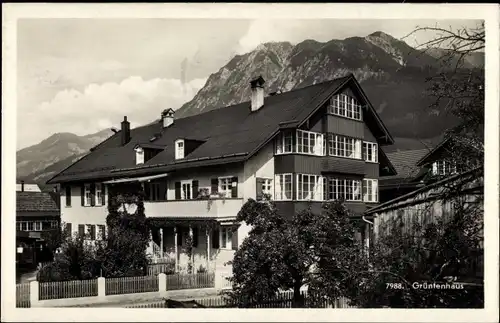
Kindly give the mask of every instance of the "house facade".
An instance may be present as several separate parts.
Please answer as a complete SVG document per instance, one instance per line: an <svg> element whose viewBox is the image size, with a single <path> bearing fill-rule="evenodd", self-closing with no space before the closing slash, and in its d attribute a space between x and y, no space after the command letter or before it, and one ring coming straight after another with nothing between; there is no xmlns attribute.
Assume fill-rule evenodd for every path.
<svg viewBox="0 0 500 323"><path fill-rule="evenodd" d="M344 199L354 218L362 219L365 211L379 203L378 181L381 176L395 174L395 170L380 147L394 141L353 75L279 94L265 95L264 80L260 77L250 82L252 96L251 101L176 120L174 110L164 110L158 122L132 129L125 116L119 132L92 149L90 153L47 182L61 185L61 217L68 231L83 234L90 231L89 240L105 239L107 208L110 188L132 182L142 182L145 194L145 213L151 228L151 241L148 251L158 261L168 259L174 261L176 270L183 270L190 259L195 270L200 267L217 271L230 271L226 265L251 229L247 224L236 222L236 216L246 200L270 196L275 202L279 212L289 219L296 212L310 206L318 212L324 200ZM189 260L186 248L189 237L193 242L193 252Z"/></svg>
<svg viewBox="0 0 500 323"><path fill-rule="evenodd" d="M35 189L36 184L30 184L26 185L22 183L19 191L16 192L16 263L18 269L30 269L37 266L38 262L44 262L51 261L53 256L47 246L47 234L51 232L57 232L60 228L60 209L59 204L60 198L57 193L42 192ZM29 187L30 191L24 191L24 187Z"/></svg>

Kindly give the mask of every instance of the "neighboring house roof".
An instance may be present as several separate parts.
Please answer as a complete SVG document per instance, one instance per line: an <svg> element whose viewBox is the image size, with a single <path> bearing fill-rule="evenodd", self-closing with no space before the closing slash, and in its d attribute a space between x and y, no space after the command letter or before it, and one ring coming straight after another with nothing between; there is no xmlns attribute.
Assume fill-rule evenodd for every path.
<svg viewBox="0 0 500 323"><path fill-rule="evenodd" d="M133 174L139 175L190 167L221 164L227 161L238 162L246 160L274 138L284 123L293 121L298 125L302 124L334 94L347 86L353 86L368 103L364 117L370 130L385 144L393 144L393 139L366 97L354 76L351 74L345 77L271 96L266 97L262 109L252 112L250 108L250 101L184 118L175 119L173 124L163 130L161 121L133 129L130 133L131 139L126 145L121 146L121 130L94 148L92 152L58 174L47 182L49 184L100 178L110 178ZM154 145L161 145L165 149L140 166L135 164L135 146L149 143L151 138L157 133L161 133L158 139L153 141ZM181 160L175 160L174 141L179 138L187 138L200 141L200 145Z"/></svg>
<svg viewBox="0 0 500 323"><path fill-rule="evenodd" d="M417 164L418 166L422 166L431 162L433 162L436 156L441 154L443 149L446 149L446 147L450 142L451 144L451 137L448 137L442 141L433 149L429 151L426 155L422 156L422 158L418 160Z"/></svg>
<svg viewBox="0 0 500 323"><path fill-rule="evenodd" d="M60 213L60 209L58 201L57 194L53 194L48 192L16 192L16 212L19 214L25 215L29 213L34 216L39 215L51 214Z"/></svg>
<svg viewBox="0 0 500 323"><path fill-rule="evenodd" d="M417 162L431 150L429 149L419 149L415 150L411 150L399 151L386 154L391 163L396 170L397 174L392 176L385 176L380 178L380 186L393 185L399 183L408 183L413 181L421 177L427 170L419 166L417 166Z"/></svg>
<svg viewBox="0 0 500 323"><path fill-rule="evenodd" d="M409 193L398 197L387 202L381 204L366 211L364 215L374 215L375 213L384 211L384 210L397 208L400 204L402 202L410 198L417 196L422 193L444 185L444 184L454 182L458 182L462 184L472 182L481 178L482 178L483 167L479 167L469 171L448 177L436 182L434 182ZM477 188L484 189L482 184L477 187L471 188L474 192ZM434 196L431 195L426 198L431 198Z"/></svg>

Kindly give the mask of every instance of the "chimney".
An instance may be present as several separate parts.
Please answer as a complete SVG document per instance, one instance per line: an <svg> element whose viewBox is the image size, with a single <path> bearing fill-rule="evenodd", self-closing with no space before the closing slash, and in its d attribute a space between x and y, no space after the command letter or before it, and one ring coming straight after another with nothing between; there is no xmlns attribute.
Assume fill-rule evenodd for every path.
<svg viewBox="0 0 500 323"><path fill-rule="evenodd" d="M174 110L170 108L171 109L166 109L162 112L161 116L162 124L162 128L166 128L173 124L174 122Z"/></svg>
<svg viewBox="0 0 500 323"><path fill-rule="evenodd" d="M265 81L261 76L258 77L250 82L251 86L251 112L256 111L261 108L264 104L264 86Z"/></svg>
<svg viewBox="0 0 500 323"><path fill-rule="evenodd" d="M24 192L24 184L25 184L24 180L21 180L21 192Z"/></svg>
<svg viewBox="0 0 500 323"><path fill-rule="evenodd" d="M127 116L124 116L124 120L121 123L121 142L122 146L127 144L130 140L130 124L127 120Z"/></svg>

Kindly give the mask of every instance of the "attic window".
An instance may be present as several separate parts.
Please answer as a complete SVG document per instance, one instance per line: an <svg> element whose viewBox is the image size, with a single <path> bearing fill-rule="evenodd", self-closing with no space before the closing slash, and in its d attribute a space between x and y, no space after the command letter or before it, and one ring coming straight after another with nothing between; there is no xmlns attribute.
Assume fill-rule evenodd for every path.
<svg viewBox="0 0 500 323"><path fill-rule="evenodd" d="M182 139L177 139L175 143L175 157L176 159L180 159L184 158L184 153L185 149L184 144L184 140Z"/></svg>
<svg viewBox="0 0 500 323"><path fill-rule="evenodd" d="M352 119L357 120L362 120L362 110L361 106L356 99L347 95L343 94L339 94L331 98L330 103L328 107L328 113L341 116Z"/></svg>

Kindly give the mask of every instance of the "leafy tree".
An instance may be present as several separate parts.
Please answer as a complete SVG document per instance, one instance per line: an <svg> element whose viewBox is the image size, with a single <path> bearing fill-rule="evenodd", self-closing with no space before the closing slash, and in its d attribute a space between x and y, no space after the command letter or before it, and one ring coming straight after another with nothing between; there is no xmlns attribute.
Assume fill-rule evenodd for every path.
<svg viewBox="0 0 500 323"><path fill-rule="evenodd" d="M300 292L301 287L308 284L314 287L314 291L321 291L325 284L322 280L329 275L321 269L326 268L324 263L329 261L339 266L344 266L349 259L342 260L336 257L339 249L348 254L358 254L361 249L354 239L354 226L350 220L346 209L337 203L325 203L323 210L320 214L314 214L310 208L296 214L288 221L281 217L277 212L275 205L271 201L261 202L250 199L243 205L237 217L237 221L244 221L253 228L236 253L232 262L233 268L233 274L232 279L233 289L229 294L230 299L239 307L248 307L253 303L264 303L281 289L286 290L293 289L293 307L304 307L304 301ZM337 278L341 277L345 271L340 271L336 274Z"/></svg>
<svg viewBox="0 0 500 323"><path fill-rule="evenodd" d="M106 277L115 277L138 276L142 275L146 273L149 260L146 253L146 249L149 241L149 232L144 211L144 193L142 187L139 183L111 186L109 190L108 214L107 219L108 233L103 258L103 272Z"/></svg>
<svg viewBox="0 0 500 323"><path fill-rule="evenodd" d="M63 234L64 241L61 242L60 252L56 254L55 260L51 263L41 268L37 274L37 280L41 282L73 280L83 280L98 277L100 273L99 253L101 252L102 247L99 243L93 244L86 243L85 237L77 235L73 236L67 236Z"/></svg>

